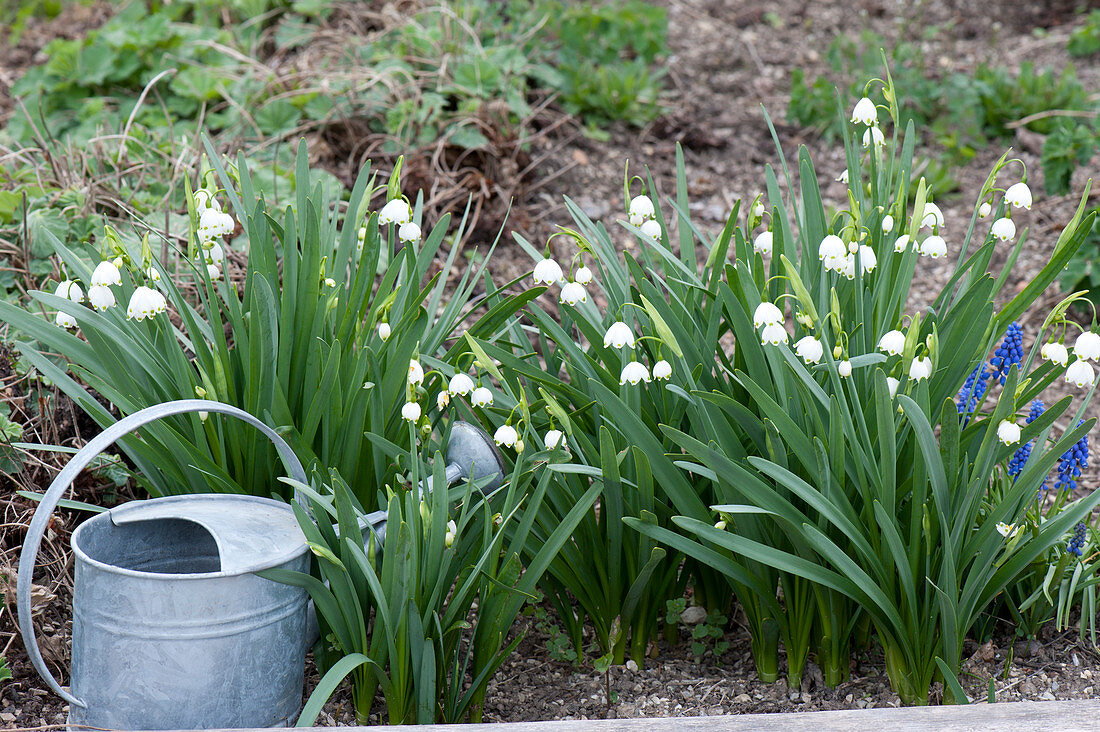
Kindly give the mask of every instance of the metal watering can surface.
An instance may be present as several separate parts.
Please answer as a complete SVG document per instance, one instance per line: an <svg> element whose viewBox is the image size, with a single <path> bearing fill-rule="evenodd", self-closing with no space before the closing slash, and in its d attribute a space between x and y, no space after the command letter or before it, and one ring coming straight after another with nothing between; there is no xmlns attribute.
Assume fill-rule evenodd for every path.
<svg viewBox="0 0 1100 732"><path fill-rule="evenodd" d="M129 432L162 417L193 412L219 413L236 417L257 427L273 443L291 478L308 483L300 461L282 438L261 420L233 406L204 400L180 400L143 409L108 427L75 455L47 489L29 527L20 559L17 595L19 625L29 657L50 688L70 704L69 723L116 729L193 729L285 726L293 723L301 709L305 652L316 637L316 624L305 590L260 578L255 572L275 567L308 572L310 560L305 539L289 505L274 499L227 494L184 495L126 503L85 521L71 535L75 560L71 690L64 689L47 669L34 634L30 593L35 561L49 518L77 474L105 449ZM499 453L483 431L465 423L454 423L448 453L447 482L493 476L486 493L499 486L503 476ZM375 512L361 520L363 530L384 536L385 512Z"/></svg>

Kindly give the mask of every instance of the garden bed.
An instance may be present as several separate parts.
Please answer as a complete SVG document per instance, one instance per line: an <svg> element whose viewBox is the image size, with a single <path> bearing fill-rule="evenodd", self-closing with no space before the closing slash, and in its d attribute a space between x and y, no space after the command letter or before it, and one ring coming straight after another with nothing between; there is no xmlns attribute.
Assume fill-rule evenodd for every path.
<svg viewBox="0 0 1100 732"><path fill-rule="evenodd" d="M566 172L536 191L526 203L541 214L516 226L534 242L568 220L560 198L570 194L588 215L608 223L620 217L622 160L649 165L664 192L673 190L674 142L684 142L693 211L697 220L717 230L735 199L751 200L758 191L761 167L776 160L759 105L766 105L789 152L803 142L812 149L827 204L840 204L845 187L828 181L844 167L841 148L783 122L791 68L804 68L809 73L827 68L822 55L833 34L854 31L847 12L828 3L780 2L768 13L733 8L727 3L670 1L670 111L639 133L615 124L606 143L578 138L554 154L550 168ZM643 668L614 666L607 677L551 658L545 628L525 617L527 637L489 685L486 721L666 717L881 708L900 704L885 677L881 658L872 650L857 655L849 681L829 690L811 665L799 689L788 689L784 680L769 685L757 680L748 652L749 638L736 615L722 638L730 646L716 658L710 650L696 661L686 640L672 648L661 642ZM1000 28L973 19L994 17L987 4L925 3L922 17L892 18L887 3L867 4L861 22L892 40L908 29L938 25L944 30L923 44L944 70L965 72L981 60L1010 64L1029 59L1039 65L1064 65L1067 29L1053 24L1041 38L1032 33L1035 13L1005 2ZM962 682L968 694L980 701L992 693L995 701L1091 699L1100 670L1100 655L1073 632L1055 633L1049 627L1033 642L995 635L992 643L966 648ZM63 679L68 668L71 557L68 552L68 533L83 517L63 513L52 531L37 578L40 631L47 660ZM64 723L65 709L31 670L13 626L14 573L5 570L9 601L0 618L0 640L16 677L0 690L0 725L13 728ZM1032 229L1006 294L1021 290L1045 262L1055 238L1072 213L1076 198L1041 196L1040 149L1024 129L1016 138L1017 154L1027 163L1037 195L1035 205L1023 219ZM956 173L965 195L942 203L950 233L961 236L975 193L1000 149L985 149ZM13 568L33 504L19 497L4 497L3 564ZM506 280L530 270L526 256L507 240L494 265L494 279ZM914 304L924 304L950 274L948 263L923 268L926 280L914 284ZM1044 314L1061 298L1054 288L1021 321L1029 348ZM348 694L342 692L327 705L320 721L345 724L354 721ZM89 427L70 417L51 425L53 441L76 443ZM1095 56L1075 62L1085 88L1100 89L1100 67ZM97 503L109 501L101 486L81 482L75 497ZM8 54L9 69L0 69L0 83L7 83L24 56ZM1094 464L1078 482L1083 489L1095 486L1100 472ZM1074 192L1095 167L1095 158L1074 177ZM7 476L7 486L24 485L26 476ZM633 239L615 229L613 235L627 248ZM859 727L877 723L877 717L857 717ZM1073 15L1054 13L1047 20L1073 21ZM1091 706L1073 712L1095 716ZM1059 384L1052 391L1078 393ZM1100 413L1095 402L1085 417ZM377 704L371 722L380 721Z"/></svg>

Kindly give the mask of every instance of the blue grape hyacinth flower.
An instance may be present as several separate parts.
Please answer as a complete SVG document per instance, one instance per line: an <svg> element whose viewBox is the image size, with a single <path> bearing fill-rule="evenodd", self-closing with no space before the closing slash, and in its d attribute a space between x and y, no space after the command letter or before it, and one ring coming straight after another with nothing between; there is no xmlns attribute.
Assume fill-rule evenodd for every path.
<svg viewBox="0 0 1100 732"><path fill-rule="evenodd" d="M975 367L966 380L957 397L957 405L959 414L968 414L973 412L984 397L990 375L986 364L982 363Z"/></svg>
<svg viewBox="0 0 1100 732"><path fill-rule="evenodd" d="M1023 357L1022 330L1017 322L1013 322L1008 328L1004 339L990 360L991 376L998 379L1001 385L1005 384L1007 375L1012 366L1020 364Z"/></svg>
<svg viewBox="0 0 1100 732"><path fill-rule="evenodd" d="M1008 464L1008 474L1012 476L1014 481L1024 469L1032 451L1034 440L1029 440L1018 449L1013 455ZM1025 422L1028 425L1034 422L1045 410L1045 405L1041 400L1037 399L1032 402L1030 410Z"/></svg>
<svg viewBox="0 0 1100 732"><path fill-rule="evenodd" d="M1088 435L1086 434L1061 456L1057 470L1058 476L1054 487L1059 490L1073 490L1076 486L1076 479L1088 465Z"/></svg>
<svg viewBox="0 0 1100 732"><path fill-rule="evenodd" d="M1086 535L1086 527L1085 523L1081 522L1075 526L1073 534L1067 545L1066 551L1078 557L1082 556Z"/></svg>

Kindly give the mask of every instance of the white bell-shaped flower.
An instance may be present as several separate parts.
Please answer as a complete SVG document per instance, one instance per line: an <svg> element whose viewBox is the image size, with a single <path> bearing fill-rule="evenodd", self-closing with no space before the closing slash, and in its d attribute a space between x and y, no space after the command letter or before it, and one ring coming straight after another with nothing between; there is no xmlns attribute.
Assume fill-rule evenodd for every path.
<svg viewBox="0 0 1100 732"><path fill-rule="evenodd" d="M145 286L138 286L132 295L128 304L127 313L127 320L132 319L140 321L166 311L166 301L163 295L158 291Z"/></svg>
<svg viewBox="0 0 1100 732"><path fill-rule="evenodd" d="M379 226L394 224L400 225L410 222L412 218L412 213L411 208L405 200L400 198L396 198L387 202L379 212L378 217Z"/></svg>
<svg viewBox="0 0 1100 732"><path fill-rule="evenodd" d="M1010 539L1015 537L1020 531L1020 527L1013 523L998 522L995 526L996 530L1004 537Z"/></svg>
<svg viewBox="0 0 1100 732"><path fill-rule="evenodd" d="M777 346L783 343L787 343L789 338L787 331L781 323L773 323L765 326L761 332L761 344Z"/></svg>
<svg viewBox="0 0 1100 732"><path fill-rule="evenodd" d="M414 359L410 359L407 377L408 384L414 386L422 384L424 380L424 371L422 366L418 360Z"/></svg>
<svg viewBox="0 0 1100 732"><path fill-rule="evenodd" d="M837 235L830 234L825 236L819 245L818 255L820 260L824 260L832 258L842 258L848 252L844 243Z"/></svg>
<svg viewBox="0 0 1100 732"><path fill-rule="evenodd" d="M567 441L563 432L556 429L551 429L545 434L544 441L546 449L551 450L558 448L567 449Z"/></svg>
<svg viewBox="0 0 1100 732"><path fill-rule="evenodd" d="M159 283L163 277L160 272L155 266L151 266L146 269L145 273L148 279L155 284Z"/></svg>
<svg viewBox="0 0 1100 732"><path fill-rule="evenodd" d="M1070 364L1065 373L1065 380L1069 383L1071 383L1078 387L1084 387L1092 384L1094 377L1094 372L1092 367L1087 361L1079 359Z"/></svg>
<svg viewBox="0 0 1100 732"><path fill-rule="evenodd" d="M943 228L944 224L944 217L942 212L938 205L930 201L925 203L924 212L922 220L921 228Z"/></svg>
<svg viewBox="0 0 1100 732"><path fill-rule="evenodd" d="M637 361L631 361L623 367L620 378L620 385L624 385L628 383L635 385L642 381L647 383L651 380L648 368L643 364Z"/></svg>
<svg viewBox="0 0 1100 732"><path fill-rule="evenodd" d="M76 328L78 325L77 319L73 316L67 313L60 311L58 311L55 317L55 325L68 329Z"/></svg>
<svg viewBox="0 0 1100 732"><path fill-rule="evenodd" d="M114 294L110 287L99 285L94 285L89 289L88 296L89 302L94 309L100 312L103 312L116 304L116 299Z"/></svg>
<svg viewBox="0 0 1100 732"><path fill-rule="evenodd" d="M838 373L842 378L846 378L851 375L853 368L850 360L844 360L839 362L837 367Z"/></svg>
<svg viewBox="0 0 1100 732"><path fill-rule="evenodd" d="M660 223L654 219L648 219L639 226L641 233L649 237L655 241L660 241L662 234L662 228Z"/></svg>
<svg viewBox="0 0 1100 732"><path fill-rule="evenodd" d="M753 319L754 327L759 328L763 326L782 323L784 319L782 311L774 304L768 301L764 301L755 309Z"/></svg>
<svg viewBox="0 0 1100 732"><path fill-rule="evenodd" d="M203 254L205 263L221 266L224 261L225 256L223 247L215 240L210 243L210 246L203 249Z"/></svg>
<svg viewBox="0 0 1100 732"><path fill-rule="evenodd" d="M997 431L997 437L1004 445L1008 446L1019 443L1021 437L1021 428L1014 420L1004 419L998 424Z"/></svg>
<svg viewBox="0 0 1100 732"><path fill-rule="evenodd" d="M564 283L563 271L560 265L553 259L548 257L541 260L535 265L533 272L533 278L536 285L551 285Z"/></svg>
<svg viewBox="0 0 1100 732"><path fill-rule="evenodd" d="M377 329L380 339L384 342L388 341L391 335L391 325L387 322L384 321L379 324Z"/></svg>
<svg viewBox="0 0 1100 732"><path fill-rule="evenodd" d="M471 397L471 404L476 407L482 407L491 406L493 403L493 397L489 388L482 386L473 390Z"/></svg>
<svg viewBox="0 0 1100 732"><path fill-rule="evenodd" d="M401 242L407 244L418 242L422 235L421 227L414 222L410 221L400 225L398 232L398 237Z"/></svg>
<svg viewBox="0 0 1100 732"><path fill-rule="evenodd" d="M904 253L907 247L909 246L910 238L908 234L903 234L896 239L894 245L894 253Z"/></svg>
<svg viewBox="0 0 1100 732"><path fill-rule="evenodd" d="M887 380L888 390L891 397L896 397L898 387L900 383L898 379L894 377L887 377L886 382Z"/></svg>
<svg viewBox="0 0 1100 732"><path fill-rule="evenodd" d="M82 303L84 300L84 294L78 283L70 279L66 279L58 284L54 294L59 297L62 297L76 303Z"/></svg>
<svg viewBox="0 0 1100 732"><path fill-rule="evenodd" d="M1095 360L1100 360L1100 335L1090 331L1083 331L1077 338L1073 347L1074 354L1080 359Z"/></svg>
<svg viewBox="0 0 1100 732"><path fill-rule="evenodd" d="M661 359L654 364L652 373L654 378L658 380L666 380L671 378L672 372L671 364L666 360Z"/></svg>
<svg viewBox="0 0 1100 732"><path fill-rule="evenodd" d="M509 424L505 424L498 428L494 435L494 441L498 446L513 447L519 438L517 430Z"/></svg>
<svg viewBox="0 0 1100 732"><path fill-rule="evenodd" d="M99 285L104 286L121 285L121 275L118 267L112 260L104 260L97 265L90 279L91 286Z"/></svg>
<svg viewBox="0 0 1100 732"><path fill-rule="evenodd" d="M754 238L753 248L755 252L762 255L770 255L773 248L773 233L770 231L763 231Z"/></svg>
<svg viewBox="0 0 1100 732"><path fill-rule="evenodd" d="M640 227L642 223L648 219L654 218L655 214L655 208L650 198L645 195L640 195L633 198L629 205L628 214L629 222L631 225Z"/></svg>
<svg viewBox="0 0 1100 732"><path fill-rule="evenodd" d="M471 393L475 387L473 380L468 374L459 372L452 376L448 385L450 393L462 396Z"/></svg>
<svg viewBox="0 0 1100 732"><path fill-rule="evenodd" d="M865 245L861 245L859 249L860 265L864 274L867 274L873 271L877 265L877 257L872 247Z"/></svg>
<svg viewBox="0 0 1100 732"><path fill-rule="evenodd" d="M583 286L587 286L593 279L593 274L591 269L586 266L582 266L577 269L574 277L574 281Z"/></svg>
<svg viewBox="0 0 1100 732"><path fill-rule="evenodd" d="M1002 218L995 221L991 228L992 237L1002 242L1006 242L1015 238L1016 232L1016 227L1013 221L1008 218Z"/></svg>
<svg viewBox="0 0 1100 732"><path fill-rule="evenodd" d="M1068 362L1068 350L1063 344L1055 342L1047 342L1041 348L1040 355L1045 360L1049 360L1061 366L1065 366Z"/></svg>
<svg viewBox="0 0 1100 732"><path fill-rule="evenodd" d="M855 280L856 271L855 254L849 253L844 256L839 272L848 280Z"/></svg>
<svg viewBox="0 0 1100 732"><path fill-rule="evenodd" d="M872 100L866 97L862 97L855 105L851 117L852 123L864 125L870 127L876 124L878 119L878 115L876 106Z"/></svg>
<svg viewBox="0 0 1100 732"><path fill-rule="evenodd" d="M992 211L992 206L990 202L986 201L980 204L978 210L978 214L979 218L983 219L987 217Z"/></svg>
<svg viewBox="0 0 1100 732"><path fill-rule="evenodd" d="M420 419L422 412L422 408L417 402L409 401L402 406L401 413L402 418L406 421L414 423Z"/></svg>
<svg viewBox="0 0 1100 732"><path fill-rule="evenodd" d="M574 280L563 285L559 297L559 301L566 304L575 306L578 303L587 302L587 294L584 286Z"/></svg>
<svg viewBox="0 0 1100 732"><path fill-rule="evenodd" d="M446 525L445 542L445 548L451 548L457 539L457 526L455 520L449 520Z"/></svg>
<svg viewBox="0 0 1100 732"><path fill-rule="evenodd" d="M795 353L800 357L808 364L820 362L824 352L823 346L820 340L811 336L805 336L795 343Z"/></svg>
<svg viewBox="0 0 1100 732"><path fill-rule="evenodd" d="M935 259L945 256L947 253L947 245L945 240L941 237L937 235L930 235L920 244L920 254Z"/></svg>
<svg viewBox="0 0 1100 732"><path fill-rule="evenodd" d="M1005 193L1005 200L1014 207L1030 210L1033 201L1032 192L1025 182L1019 182L1009 187Z"/></svg>
<svg viewBox="0 0 1100 732"><path fill-rule="evenodd" d="M898 330L891 330L883 335L878 342L878 348L890 355L899 355L903 352L905 345L905 334Z"/></svg>
<svg viewBox="0 0 1100 732"><path fill-rule="evenodd" d="M834 180L841 183L848 184L849 180L849 171L845 168Z"/></svg>
<svg viewBox="0 0 1100 732"><path fill-rule="evenodd" d="M883 217L881 224L883 234L888 234L892 232L894 227L895 222L893 216L888 214Z"/></svg>
<svg viewBox="0 0 1100 732"><path fill-rule="evenodd" d="M753 218L758 220L762 218L765 212L765 206L763 201L757 200L753 205L751 212Z"/></svg>
<svg viewBox="0 0 1100 732"><path fill-rule="evenodd" d="M207 275L211 281L216 281L222 278L222 270L217 264L207 264L206 267L207 271Z"/></svg>
<svg viewBox="0 0 1100 732"><path fill-rule="evenodd" d="M635 348L635 339L634 334L630 327L624 322L620 321L616 321L607 330L604 337L604 347L625 348L623 347Z"/></svg>
<svg viewBox="0 0 1100 732"><path fill-rule="evenodd" d="M881 152L885 145L885 136L881 129L874 125L863 132L862 139L862 143L864 147L871 147L873 145L876 153Z"/></svg>
<svg viewBox="0 0 1100 732"><path fill-rule="evenodd" d="M927 357L921 358L914 358L910 366L909 373L909 378L914 381L918 381L929 378L932 373L933 367L931 359Z"/></svg>

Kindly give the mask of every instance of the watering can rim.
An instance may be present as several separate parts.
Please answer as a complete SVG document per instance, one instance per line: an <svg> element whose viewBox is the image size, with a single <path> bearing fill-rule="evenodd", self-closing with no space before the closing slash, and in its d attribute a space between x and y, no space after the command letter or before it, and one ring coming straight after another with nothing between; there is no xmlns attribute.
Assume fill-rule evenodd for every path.
<svg viewBox="0 0 1100 732"><path fill-rule="evenodd" d="M150 520L174 519L188 521L200 526L210 533L216 543L223 562L222 543L218 532L195 518L184 515L174 516L162 516L115 521L119 517L152 504L193 503L202 501L258 503L287 513L295 527L299 526L289 503L259 496L208 493L171 496L128 502L97 515L81 523L72 533L70 543L75 555L84 562L101 571L141 579L174 580L182 581L237 577L280 566L308 552L309 548L304 533L296 545L282 553L265 556L263 560L252 565L199 573L169 573L129 569L92 558L77 544L86 525L109 520L116 525L122 525Z"/></svg>

